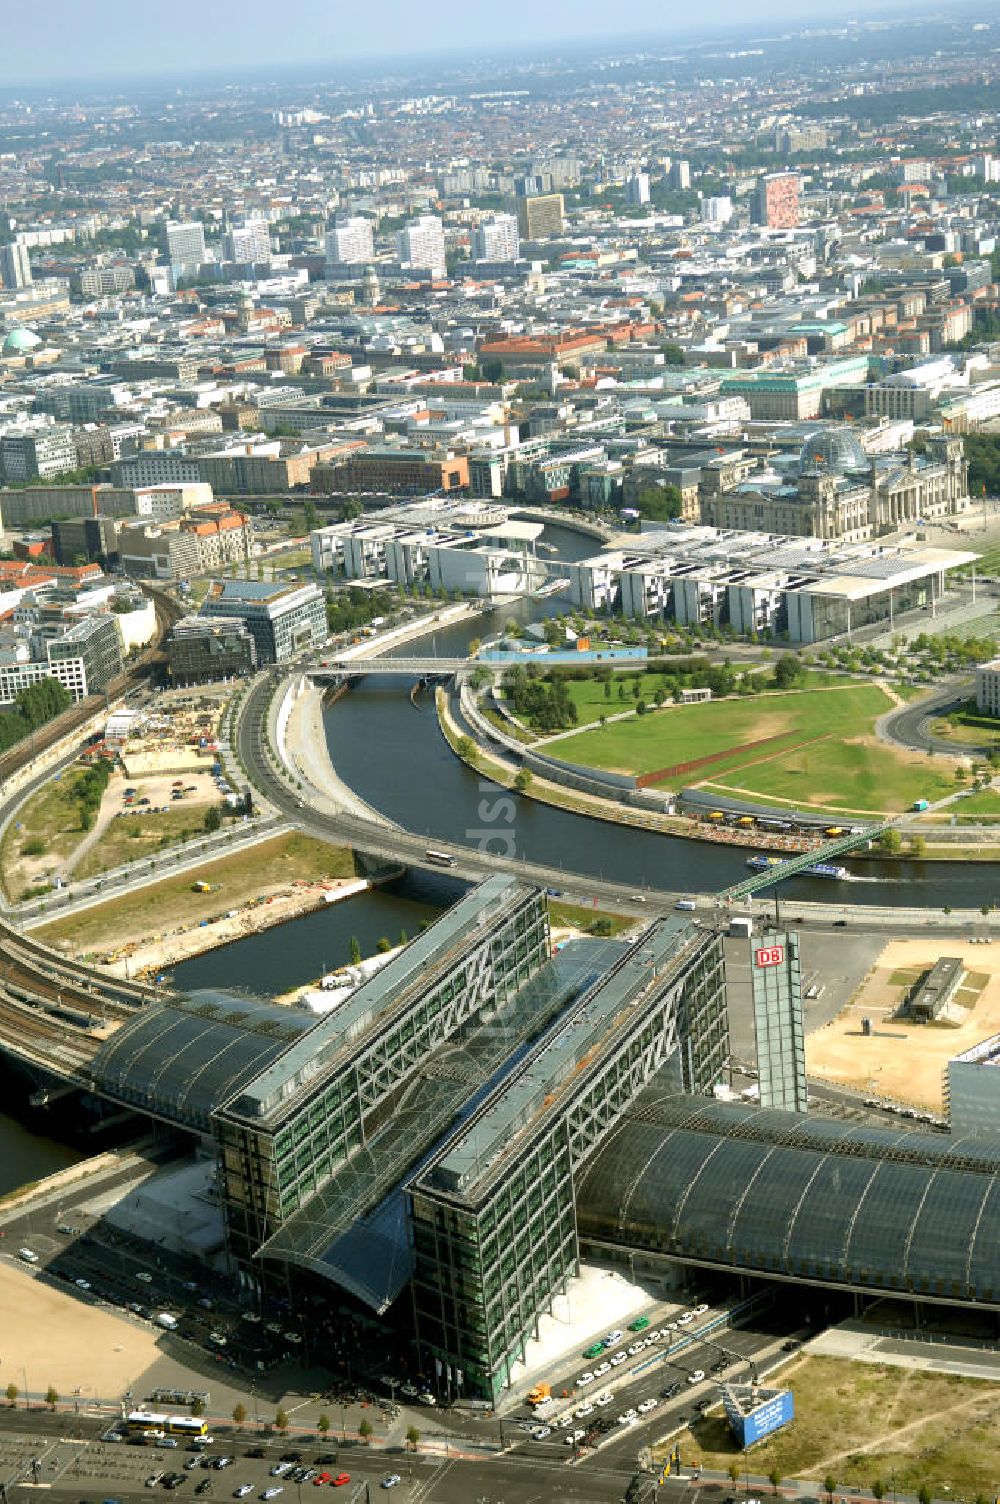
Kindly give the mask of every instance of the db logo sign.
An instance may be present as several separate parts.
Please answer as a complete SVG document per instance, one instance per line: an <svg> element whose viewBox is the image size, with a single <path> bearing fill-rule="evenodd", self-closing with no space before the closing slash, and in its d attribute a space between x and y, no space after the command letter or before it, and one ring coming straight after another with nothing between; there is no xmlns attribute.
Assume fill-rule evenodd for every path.
<svg viewBox="0 0 1000 1504"><path fill-rule="evenodd" d="M757 968L775 967L781 965L784 960L784 946L772 946L755 949L754 961Z"/></svg>

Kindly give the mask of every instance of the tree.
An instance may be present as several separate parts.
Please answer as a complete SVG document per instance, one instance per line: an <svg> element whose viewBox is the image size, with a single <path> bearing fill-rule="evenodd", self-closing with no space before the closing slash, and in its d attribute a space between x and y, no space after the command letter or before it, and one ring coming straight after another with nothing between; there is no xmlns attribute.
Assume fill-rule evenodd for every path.
<svg viewBox="0 0 1000 1504"><path fill-rule="evenodd" d="M233 1421L239 1429L244 1425L247 1418L247 1411L242 1402L238 1402L234 1407L232 1414Z"/></svg>
<svg viewBox="0 0 1000 1504"><path fill-rule="evenodd" d="M794 687L802 682L806 672L805 668L798 657L791 653L784 653L775 664L773 672L773 679L776 686L785 689Z"/></svg>
<svg viewBox="0 0 1000 1504"><path fill-rule="evenodd" d="M329 1416L324 1412L318 1417L317 1424L317 1428L321 1435L325 1438L331 1426L331 1421Z"/></svg>
<svg viewBox="0 0 1000 1504"><path fill-rule="evenodd" d="M768 1475L768 1480L772 1487L773 1492L776 1496L782 1479L782 1475L777 1466L772 1466Z"/></svg>
<svg viewBox="0 0 1000 1504"><path fill-rule="evenodd" d="M358 1434L366 1446L369 1445L371 1436L373 1433L373 1427L371 1423L367 1418L363 1418L358 1427Z"/></svg>
<svg viewBox="0 0 1000 1504"><path fill-rule="evenodd" d="M683 504L682 494L676 486L666 483L644 486L639 490L632 503L635 510L645 519L658 521L669 521L681 516Z"/></svg>
<svg viewBox="0 0 1000 1504"><path fill-rule="evenodd" d="M341 506L341 515L343 520L347 521L356 519L363 514L363 504L357 497L346 497Z"/></svg>
<svg viewBox="0 0 1000 1504"><path fill-rule="evenodd" d="M832 1473L827 1473L823 1485L825 1491L832 1504L833 1496L837 1486L836 1479Z"/></svg>
<svg viewBox="0 0 1000 1504"><path fill-rule="evenodd" d="M885 1486L880 1478L876 1478L871 1485L871 1493L877 1504L883 1499L885 1492Z"/></svg>
<svg viewBox="0 0 1000 1504"><path fill-rule="evenodd" d="M11 1406L15 1406L19 1393L18 1386L13 1382L9 1382L6 1388L6 1397Z"/></svg>
<svg viewBox="0 0 1000 1504"><path fill-rule="evenodd" d="M412 1450L417 1450L420 1439L420 1432L415 1426L411 1425L406 1432L406 1440L408 1447Z"/></svg>
<svg viewBox="0 0 1000 1504"><path fill-rule="evenodd" d="M909 854L915 858L924 858L926 851L926 840L921 834L914 834L909 839Z"/></svg>
<svg viewBox="0 0 1000 1504"><path fill-rule="evenodd" d="M220 805L211 805L206 811L204 818L204 827L207 833L212 833L218 831L221 827L223 822L222 811Z"/></svg>
<svg viewBox="0 0 1000 1504"><path fill-rule="evenodd" d="M349 944L350 961L352 965L356 965L360 963L362 959L362 952L359 940L356 936L351 936Z"/></svg>
<svg viewBox="0 0 1000 1504"><path fill-rule="evenodd" d="M275 1425L278 1430L282 1432L286 1431L289 1425L289 1416L283 1409L279 1409L276 1414L275 1421Z"/></svg>
<svg viewBox="0 0 1000 1504"><path fill-rule="evenodd" d="M45 1398L45 1402L49 1405L50 1409L54 1410L59 1400L59 1394L53 1385L49 1385L46 1392Z"/></svg>
<svg viewBox="0 0 1000 1504"><path fill-rule="evenodd" d="M194 1417L201 1417L204 1413L205 1406L203 1400L197 1397L192 1400L190 1405L191 1413Z"/></svg>
<svg viewBox="0 0 1000 1504"><path fill-rule="evenodd" d="M528 768L521 766L515 775L514 784L515 789L520 793L525 793L530 789L532 782L532 773Z"/></svg>
<svg viewBox="0 0 1000 1504"><path fill-rule="evenodd" d="M308 500L303 503L303 515L305 531L310 532L314 530L318 524L318 512L315 502Z"/></svg>
<svg viewBox="0 0 1000 1504"><path fill-rule="evenodd" d="M730 1462L727 1469L728 1475L731 1481L736 1484L740 1475L740 1463L734 1460Z"/></svg>
<svg viewBox="0 0 1000 1504"><path fill-rule="evenodd" d="M882 832L878 838L878 845L882 855L893 856L897 855L901 852L902 841L899 831L890 827Z"/></svg>
<svg viewBox="0 0 1000 1504"><path fill-rule="evenodd" d="M467 653L470 658L475 658L481 650L482 643L480 638L472 638L468 644Z"/></svg>
<svg viewBox="0 0 1000 1504"><path fill-rule="evenodd" d="M929 1487L926 1482L922 1482L917 1491L917 1498L920 1504L932 1504L932 1495Z"/></svg>
<svg viewBox="0 0 1000 1504"><path fill-rule="evenodd" d="M376 950L380 953L388 953L393 948L391 940L385 936L381 936L376 943Z"/></svg>

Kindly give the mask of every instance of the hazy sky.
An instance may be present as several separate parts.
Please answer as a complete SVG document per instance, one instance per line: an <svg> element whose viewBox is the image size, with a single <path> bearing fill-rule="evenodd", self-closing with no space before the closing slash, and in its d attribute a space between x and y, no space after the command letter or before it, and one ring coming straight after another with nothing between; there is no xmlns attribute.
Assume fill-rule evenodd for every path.
<svg viewBox="0 0 1000 1504"><path fill-rule="evenodd" d="M519 43L543 45L574 38L582 40L621 33L676 33L679 27L732 21L743 29L752 15L755 25L777 17L803 19L803 9L795 0L759 0L751 7L743 0L701 0L694 8L671 0L633 0L624 9L601 0L451 0L439 6L416 0L375 0L370 6L345 0L113 0L49 0L40 6L0 0L0 74L5 90L36 81L156 73L222 71L343 59L364 55L469 47L497 48ZM822 11L837 11L837 0L831 0Z"/></svg>

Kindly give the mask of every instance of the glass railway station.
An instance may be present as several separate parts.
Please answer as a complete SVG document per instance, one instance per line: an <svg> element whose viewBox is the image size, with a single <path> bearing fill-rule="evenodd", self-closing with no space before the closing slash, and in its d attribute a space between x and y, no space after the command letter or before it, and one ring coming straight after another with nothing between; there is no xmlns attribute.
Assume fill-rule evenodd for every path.
<svg viewBox="0 0 1000 1504"><path fill-rule="evenodd" d="M588 1166L578 1186L580 1236L588 1242L661 1252L686 1263L879 1295L899 1293L938 1303L982 1305L1000 1310L1000 1135L971 1137L850 1124L816 1115L764 1109L671 1092L668 1085L658 1083L640 1096Z"/></svg>
<svg viewBox="0 0 1000 1504"><path fill-rule="evenodd" d="M497 1401L544 1317L580 1268L581 1248L624 1260L632 1249L673 1264L885 1294L894 1291L933 1301L1000 1307L1000 1140L850 1126L819 1115L716 1102L711 1095L730 1060L723 938L684 914L659 919L621 940L572 940L553 955L544 891L499 873L474 888L330 1012L318 1018L270 1003L211 992L152 1004L102 1043L91 1068L94 1092L198 1137L214 1157L228 1252L249 1295L312 1305L346 1292L373 1312L412 1311L422 1358L462 1372L462 1394Z"/></svg>

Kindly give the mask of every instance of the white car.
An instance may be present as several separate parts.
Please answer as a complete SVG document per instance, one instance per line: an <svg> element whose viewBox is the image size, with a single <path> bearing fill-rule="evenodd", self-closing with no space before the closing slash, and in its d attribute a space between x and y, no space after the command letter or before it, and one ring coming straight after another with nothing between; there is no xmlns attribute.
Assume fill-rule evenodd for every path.
<svg viewBox="0 0 1000 1504"><path fill-rule="evenodd" d="M577 1408L575 1415L575 1419L584 1419L593 1413L594 1409L594 1404L587 1403Z"/></svg>
<svg viewBox="0 0 1000 1504"><path fill-rule="evenodd" d="M233 1497L238 1498L243 1498L253 1492L253 1485L245 1484L235 1488Z"/></svg>
<svg viewBox="0 0 1000 1504"><path fill-rule="evenodd" d="M89 1291L92 1287L90 1282L83 1278L78 1278L73 1281L76 1287L84 1291Z"/></svg>
<svg viewBox="0 0 1000 1504"><path fill-rule="evenodd" d="M694 1316L692 1312L686 1312L677 1317L677 1322L678 1326L687 1326L694 1320Z"/></svg>
<svg viewBox="0 0 1000 1504"><path fill-rule="evenodd" d="M627 1350L627 1356L632 1357L637 1356L640 1352L644 1350L645 1345L644 1342L638 1342L630 1345Z"/></svg>
<svg viewBox="0 0 1000 1504"><path fill-rule="evenodd" d="M700 1316L705 1314L710 1310L708 1304L703 1303L696 1306L693 1311L694 1316Z"/></svg>
<svg viewBox="0 0 1000 1504"><path fill-rule="evenodd" d="M624 1352L617 1352L610 1360L611 1367L616 1367L627 1361L627 1354Z"/></svg>
<svg viewBox="0 0 1000 1504"><path fill-rule="evenodd" d="M390 1474L383 1478L380 1485L384 1489L390 1489L400 1484L402 1480L399 1474Z"/></svg>
<svg viewBox="0 0 1000 1504"><path fill-rule="evenodd" d="M622 1341L624 1334L620 1329L615 1329L605 1336L603 1340L605 1348L610 1348L616 1345Z"/></svg>
<svg viewBox="0 0 1000 1504"><path fill-rule="evenodd" d="M629 1426L635 1423L638 1417L636 1409L630 1409L617 1417L617 1424L624 1426Z"/></svg>
<svg viewBox="0 0 1000 1504"><path fill-rule="evenodd" d="M700 1369L696 1369L689 1374L687 1381L689 1385L694 1385L704 1381L706 1376L704 1371Z"/></svg>
<svg viewBox="0 0 1000 1504"><path fill-rule="evenodd" d="M579 1376L576 1380L576 1387L582 1387L594 1382L595 1378L595 1373L588 1371Z"/></svg>
<svg viewBox="0 0 1000 1504"><path fill-rule="evenodd" d="M654 1398L650 1398L638 1404L637 1409L639 1414L644 1415L649 1413L657 1407L657 1400Z"/></svg>
<svg viewBox="0 0 1000 1504"><path fill-rule="evenodd" d="M551 1435L551 1427L547 1426L536 1426L531 1428L530 1434L537 1442L545 1439Z"/></svg>
<svg viewBox="0 0 1000 1504"><path fill-rule="evenodd" d="M611 1371L612 1364L608 1361L605 1361L595 1367L594 1372L595 1378L600 1377Z"/></svg>
<svg viewBox="0 0 1000 1504"><path fill-rule="evenodd" d="M261 1494L260 1499L267 1501L272 1499L283 1493L283 1488L280 1484L266 1488Z"/></svg>
<svg viewBox="0 0 1000 1504"><path fill-rule="evenodd" d="M586 1433L583 1428L576 1428L564 1438L564 1444L568 1446L574 1446L584 1439Z"/></svg>
<svg viewBox="0 0 1000 1504"><path fill-rule="evenodd" d="M292 1465L290 1462L278 1462L270 1468L270 1476L275 1477L282 1477L291 1469Z"/></svg>
<svg viewBox="0 0 1000 1504"><path fill-rule="evenodd" d="M604 1407L612 1403L612 1396L609 1391L605 1391L595 1397L594 1404L600 1407Z"/></svg>

